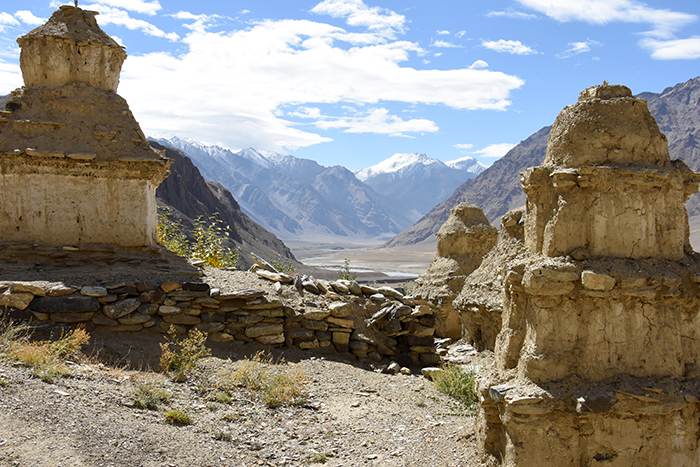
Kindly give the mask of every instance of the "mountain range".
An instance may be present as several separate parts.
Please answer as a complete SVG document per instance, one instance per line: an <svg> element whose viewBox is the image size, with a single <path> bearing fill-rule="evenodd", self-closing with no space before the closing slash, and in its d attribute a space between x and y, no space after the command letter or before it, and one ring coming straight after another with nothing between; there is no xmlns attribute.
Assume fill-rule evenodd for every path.
<svg viewBox="0 0 700 467"><path fill-rule="evenodd" d="M354 173L341 166L325 167L311 160L250 148L235 152L218 146L206 145L187 138L168 137L151 139L159 143L179 149L190 157L205 178L218 182L231 191L243 210L253 220L282 239L298 239L335 241L339 239L387 239L409 227L426 212L447 196L465 180L484 170L484 166L472 158L464 158L447 164L422 154L397 154L381 164Z"/></svg>
<svg viewBox="0 0 700 467"><path fill-rule="evenodd" d="M520 173L529 167L540 165L545 157L548 137L551 127L547 126L532 135L513 148L504 156L473 179L466 181L453 191L451 196L434 207L413 226L385 243L383 247L394 247L421 242L432 238L449 216L451 208L463 200L475 204L481 208L492 223L497 223L501 216L511 209L524 205L525 195L520 186ZM700 170L700 76L668 88L660 93L643 92L635 96L647 100L648 108L668 140L671 159L681 159L693 170ZM692 196L686 205L690 217L700 215L700 195L696 194Z"/></svg>

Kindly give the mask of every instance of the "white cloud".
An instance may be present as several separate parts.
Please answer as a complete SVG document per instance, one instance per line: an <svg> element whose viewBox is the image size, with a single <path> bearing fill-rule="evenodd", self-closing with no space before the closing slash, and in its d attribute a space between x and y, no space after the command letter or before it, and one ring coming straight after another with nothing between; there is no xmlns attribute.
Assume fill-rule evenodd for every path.
<svg viewBox="0 0 700 467"><path fill-rule="evenodd" d="M661 41L651 39L646 39L641 41L642 45L652 51L652 58L662 60L689 59L695 59L700 58L700 36L694 36L690 38L673 40Z"/></svg>
<svg viewBox="0 0 700 467"><path fill-rule="evenodd" d="M361 0L324 0L309 11L313 13L320 14L326 14L336 18L346 18L347 25L354 26L363 26L373 31L381 33L390 37L394 37L395 33L403 32L405 28L405 17L394 12L380 7L369 7Z"/></svg>
<svg viewBox="0 0 700 467"><path fill-rule="evenodd" d="M535 15L513 10L507 10L505 11L492 11L486 14L487 17L505 17L513 19L518 19L525 20L534 19L538 17Z"/></svg>
<svg viewBox="0 0 700 467"><path fill-rule="evenodd" d="M487 62L482 60L476 60L476 61L472 63L473 64L469 66L469 69L483 69L488 67L489 66Z"/></svg>
<svg viewBox="0 0 700 467"><path fill-rule="evenodd" d="M439 35L448 35L451 33L447 30L438 30L436 33Z"/></svg>
<svg viewBox="0 0 700 467"><path fill-rule="evenodd" d="M21 10L16 12L14 16L20 19L23 23L36 26L40 25L46 22L46 20L42 18L36 16L31 12L27 10Z"/></svg>
<svg viewBox="0 0 700 467"><path fill-rule="evenodd" d="M445 41L439 40L432 42L431 46L433 47L450 48L460 48L461 46L450 43Z"/></svg>
<svg viewBox="0 0 700 467"><path fill-rule="evenodd" d="M581 21L596 24L605 24L618 21L623 22L649 24L652 28L647 34L659 38L671 38L673 32L697 20L697 15L663 9L656 9L649 7L643 3L632 0L581 0L571 1L549 0L516 0L521 4L546 15L560 22Z"/></svg>
<svg viewBox="0 0 700 467"><path fill-rule="evenodd" d="M433 54L435 57L439 57L443 55L443 52L437 52Z"/></svg>
<svg viewBox="0 0 700 467"><path fill-rule="evenodd" d="M112 24L126 27L131 30L140 30L144 33L151 36L165 38L171 41L177 41L180 37L175 33L166 33L152 24L146 21L130 17L127 11L100 4L83 5L82 8L95 10L100 13L96 20L100 26Z"/></svg>
<svg viewBox="0 0 700 467"><path fill-rule="evenodd" d="M95 0L96 3L104 6L117 8L142 14L154 15L162 8L157 0L152 1L134 0Z"/></svg>
<svg viewBox="0 0 700 467"><path fill-rule="evenodd" d="M517 77L500 72L478 69L417 69L403 65L413 53L422 51L417 44L407 41L383 39L372 29L351 34L341 28L313 21L283 20L260 22L246 29L227 32L193 31L183 41L188 49L177 56L161 53L132 56L125 62L120 89L146 132L154 134L166 132L189 136L204 141L216 141L231 147L256 147L273 150L294 149L330 140L322 135L298 128L298 124L284 119L279 109L288 106L314 108L318 104L359 105L381 107L355 115L347 113L322 119L310 110L306 112L310 124L352 132L367 131L396 134L433 131L438 126L429 120L417 119L404 120L390 115L377 103L394 102L400 104L438 104L457 109L483 110L505 110L510 103L510 92L525 84Z"/></svg>
<svg viewBox="0 0 700 467"><path fill-rule="evenodd" d="M462 38L465 34L466 36L466 31L463 30L458 32L455 35L456 38Z"/></svg>
<svg viewBox="0 0 700 467"><path fill-rule="evenodd" d="M194 21L193 23L183 25L187 28L193 31L204 32L207 28L211 26L209 23L218 18L220 18L220 15L193 14L193 13L185 11L180 11L176 13L168 16L171 16L177 19L181 19L187 21Z"/></svg>
<svg viewBox="0 0 700 467"><path fill-rule="evenodd" d="M383 134L393 136L409 136L405 133L437 132L439 129L435 123L426 119L414 119L404 120L397 116L389 115L389 111L384 108L375 108L369 110L365 115L354 117L326 117L314 123L317 127L325 130L330 129L341 129L347 133L362 133Z"/></svg>
<svg viewBox="0 0 700 467"><path fill-rule="evenodd" d="M519 41L505 40L502 39L497 41L482 41L482 46L497 52L502 52L519 55L523 55L536 54L537 52L531 48L523 44Z"/></svg>
<svg viewBox="0 0 700 467"><path fill-rule="evenodd" d="M569 43L569 48L563 52L556 55L558 58L563 59L576 55L583 53L589 52L591 49L591 47L597 47L602 46L602 43L592 40L588 39L587 41L575 42Z"/></svg>
<svg viewBox="0 0 700 467"><path fill-rule="evenodd" d="M464 144L460 143L458 144L454 144L453 147L464 150L466 150L470 149L474 147L474 144Z"/></svg>
<svg viewBox="0 0 700 467"><path fill-rule="evenodd" d="M250 10L244 9L240 11L239 14L244 15L250 13Z"/></svg>
<svg viewBox="0 0 700 467"><path fill-rule="evenodd" d="M9 14L4 12L0 12L0 31L1 31L7 26L17 26L20 24L18 20L13 16Z"/></svg>
<svg viewBox="0 0 700 467"><path fill-rule="evenodd" d="M498 144L493 144L479 150L473 152L471 153L481 157L488 158L493 158L495 159L503 157L509 151L517 145L509 143L496 143Z"/></svg>

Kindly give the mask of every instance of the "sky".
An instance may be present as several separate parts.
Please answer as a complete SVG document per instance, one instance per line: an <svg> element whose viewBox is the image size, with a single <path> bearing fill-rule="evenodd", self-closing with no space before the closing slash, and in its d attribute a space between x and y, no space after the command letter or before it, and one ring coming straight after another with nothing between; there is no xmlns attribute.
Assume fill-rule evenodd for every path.
<svg viewBox="0 0 700 467"><path fill-rule="evenodd" d="M79 7L98 12L97 23L127 49L128 57L123 66L118 93L124 97L147 135L187 137L234 150L251 147L312 159L325 166L342 165L352 170L372 166L396 153L418 152L446 162L470 155L488 165L540 128L552 124L562 107L575 103L581 89L604 82L628 85L634 93L657 92L700 75L700 3L696 0L653 0L644 3L632 0L435 0L212 0L196 2L177 0L80 0ZM0 5L0 96L22 85L17 38L46 21L62 2L49 0L1 0Z"/></svg>

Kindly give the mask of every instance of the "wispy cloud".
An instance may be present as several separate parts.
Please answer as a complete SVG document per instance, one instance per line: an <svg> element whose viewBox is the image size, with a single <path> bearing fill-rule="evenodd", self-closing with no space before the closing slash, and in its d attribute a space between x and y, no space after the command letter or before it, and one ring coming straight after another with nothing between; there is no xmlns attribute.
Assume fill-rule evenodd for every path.
<svg viewBox="0 0 700 467"><path fill-rule="evenodd" d="M450 31L446 30L438 30L436 33L439 35L449 35L450 33Z"/></svg>
<svg viewBox="0 0 700 467"><path fill-rule="evenodd" d="M640 42L644 47L652 51L652 58L662 60L691 59L696 59L700 58L700 36L694 36L690 38L662 41L651 39L645 39Z"/></svg>
<svg viewBox="0 0 700 467"><path fill-rule="evenodd" d="M192 21L194 22L183 26L193 31L203 32L210 27L213 21L221 17L220 15L193 14L193 13L185 11L180 11L176 13L168 16L187 21Z"/></svg>
<svg viewBox="0 0 700 467"><path fill-rule="evenodd" d="M436 40L431 43L431 47L450 48L459 48L462 46L454 44L453 44L449 42L441 40Z"/></svg>
<svg viewBox="0 0 700 467"><path fill-rule="evenodd" d="M142 14L150 15L154 15L162 9L162 8L158 1L128 0L95 0L95 4L107 6Z"/></svg>
<svg viewBox="0 0 700 467"><path fill-rule="evenodd" d="M12 15L8 13L4 12L0 12L0 31L1 31L7 26L16 26L20 24L18 20Z"/></svg>
<svg viewBox="0 0 700 467"><path fill-rule="evenodd" d="M573 42L568 44L569 48L563 52L556 54L557 58L565 59L578 54L585 53L590 51L592 47L599 47L603 45L603 44L597 41L588 39L587 41Z"/></svg>
<svg viewBox="0 0 700 467"><path fill-rule="evenodd" d="M491 158L495 159L500 158L507 154L512 148L516 146L515 144L507 143L497 143L485 147L481 149L477 150L472 153L481 157L487 158Z"/></svg>
<svg viewBox="0 0 700 467"><path fill-rule="evenodd" d="M363 133L382 134L392 136L410 136L406 133L416 133L437 132L439 129L435 123L426 119L410 119L406 120L394 115L390 115L388 110L384 108L374 108L366 111L365 115L357 116L335 117L322 117L313 124L320 129L340 129L347 133Z"/></svg>
<svg viewBox="0 0 700 467"><path fill-rule="evenodd" d="M139 30L148 35L156 37L161 37L172 41L176 41L180 39L179 35L173 32L168 33L160 29L147 21L131 17L126 10L106 5L103 2L87 5L80 5L85 9L97 10L100 14L97 19L99 24L103 26L111 24L125 27L131 30ZM137 1L131 2L127 0L122 3L130 4L135 3L130 7L134 8L140 5L152 5L152 3L146 3ZM122 2L115 0L112 3L118 4ZM161 5L157 5L159 10Z"/></svg>
<svg viewBox="0 0 700 467"><path fill-rule="evenodd" d="M454 144L453 147L464 150L468 150L474 147L474 144L468 144L461 143L457 144Z"/></svg>
<svg viewBox="0 0 700 467"><path fill-rule="evenodd" d="M477 60L471 64L468 69L481 69L488 68L488 66L489 66L487 62L482 60Z"/></svg>
<svg viewBox="0 0 700 467"><path fill-rule="evenodd" d="M524 20L528 20L537 18L537 16L535 15L522 12L510 9L505 11L492 11L486 14L487 17L504 17L508 18Z"/></svg>
<svg viewBox="0 0 700 467"><path fill-rule="evenodd" d="M482 46L495 51L519 55L523 55L536 54L537 52L528 46L524 45L520 41L506 40L501 39L497 41L482 41Z"/></svg>

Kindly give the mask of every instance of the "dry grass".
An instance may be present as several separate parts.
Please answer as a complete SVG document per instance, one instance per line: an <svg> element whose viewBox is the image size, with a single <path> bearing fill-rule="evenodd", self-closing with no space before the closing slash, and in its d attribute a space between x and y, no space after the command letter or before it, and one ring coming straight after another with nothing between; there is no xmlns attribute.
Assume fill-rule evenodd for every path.
<svg viewBox="0 0 700 467"><path fill-rule="evenodd" d="M298 366L285 364L283 360L274 364L272 357L267 355L263 352L259 352L252 357L244 359L238 363L235 369L228 371L220 376L220 386L224 387L231 386L238 386L246 388L261 398L268 407L277 407L285 405L300 405L306 402L305 392L308 382L308 378Z"/></svg>
<svg viewBox="0 0 700 467"><path fill-rule="evenodd" d="M30 341L30 329L24 325L14 325L3 321L0 325L0 357L22 362L26 367L30 368L33 376L41 379L46 382L53 382L56 378L70 375L70 370L66 367L65 360L69 358L79 359L84 357L79 353L82 346L88 344L90 336L83 328L77 328L63 335L56 341Z"/></svg>
<svg viewBox="0 0 700 467"><path fill-rule="evenodd" d="M189 425L193 423L193 421L189 415L185 412L181 410L177 409L172 409L164 412L164 417L167 423L178 426L182 426Z"/></svg>
<svg viewBox="0 0 700 467"><path fill-rule="evenodd" d="M435 388L439 391L457 398L461 402L470 407L474 406L478 400L475 387L475 377L473 372L466 371L458 364L448 363L442 367L443 371L435 374L433 377Z"/></svg>
<svg viewBox="0 0 700 467"><path fill-rule="evenodd" d="M174 328L171 326L168 333L168 342L160 345L162 353L160 359L160 367L163 372L172 372L174 381L184 381L185 377L194 370L201 359L211 355L211 350L205 347L206 335L195 329L190 330L187 338L181 340L177 340Z"/></svg>
<svg viewBox="0 0 700 467"><path fill-rule="evenodd" d="M134 406L140 409L156 410L160 404L169 402L172 396L169 390L166 389L159 386L158 382L152 379L147 379L147 380L136 383L134 390L134 395L132 399Z"/></svg>

